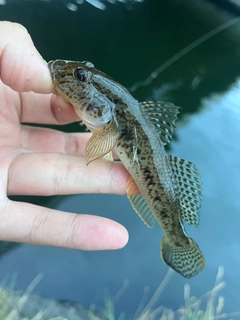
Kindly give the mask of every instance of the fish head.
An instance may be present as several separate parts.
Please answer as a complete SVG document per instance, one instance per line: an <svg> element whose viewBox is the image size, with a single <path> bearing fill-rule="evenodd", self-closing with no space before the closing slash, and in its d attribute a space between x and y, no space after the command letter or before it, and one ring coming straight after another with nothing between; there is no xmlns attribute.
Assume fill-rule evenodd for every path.
<svg viewBox="0 0 240 320"><path fill-rule="evenodd" d="M63 60L56 60L48 62L48 65L52 78L56 92L62 96L72 104L77 114L91 131L100 130L104 128L111 120L113 115L114 104L103 92L97 88L101 77L91 62L86 61L78 62Z"/></svg>

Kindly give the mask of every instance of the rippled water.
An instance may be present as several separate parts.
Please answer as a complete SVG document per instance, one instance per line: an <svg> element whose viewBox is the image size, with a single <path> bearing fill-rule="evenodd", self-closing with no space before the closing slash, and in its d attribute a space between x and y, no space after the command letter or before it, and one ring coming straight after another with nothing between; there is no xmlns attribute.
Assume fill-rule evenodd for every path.
<svg viewBox="0 0 240 320"><path fill-rule="evenodd" d="M227 286L223 293L225 297L226 311L240 310L239 290L240 286L240 235L239 231L240 187L240 65L239 57L240 49L239 36L240 24L236 19L235 24L218 33L198 46L166 68L149 82L145 82L152 73L172 57L195 41L226 22L234 20L234 15L218 9L207 2L199 1L197 8L190 0L187 6L184 1L147 1L132 4L132 10L128 10L123 3L112 4L97 0L108 7L103 12L85 2L80 5L73 1L78 7L77 12L67 7L65 2L38 2L34 1L20 2L8 1L0 9L0 18L21 22L28 28L37 47L46 60L61 58L92 61L97 67L115 78L129 88L141 81L142 85L133 92L139 100L156 99L170 100L182 107L175 138L168 149L170 153L194 162L202 174L204 193L201 214L201 221L199 229L187 228L188 233L197 240L207 260L207 267L200 275L188 281L174 274L160 302L170 308L178 308L183 300L183 285L187 282L191 284L193 294L198 296L209 290L214 281L218 266L224 265ZM35 291L48 297L78 301L87 307L93 302L97 304L102 302L105 289L108 288L110 295L114 296L126 280L129 284L123 296L117 301L117 311L124 310L133 315L143 295L144 286L149 286L153 293L168 270L159 257L159 244L163 234L159 227L147 229L132 209L126 197L97 195L64 196L57 203L57 209L83 213L90 213L102 215L116 220L124 224L129 230L130 240L125 249L114 252L80 252L71 250L23 245L3 258L0 265L0 276L17 271L18 275L17 287L24 289L38 273L44 271L45 277ZM64 130L79 130L79 125L67 126Z"/></svg>

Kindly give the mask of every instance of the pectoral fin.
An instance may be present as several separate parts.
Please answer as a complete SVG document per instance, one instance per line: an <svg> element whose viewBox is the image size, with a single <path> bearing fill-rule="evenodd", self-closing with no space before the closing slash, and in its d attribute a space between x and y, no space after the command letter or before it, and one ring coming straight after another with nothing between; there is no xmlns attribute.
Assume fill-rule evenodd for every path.
<svg viewBox="0 0 240 320"><path fill-rule="evenodd" d="M102 157L100 159L107 161L114 161L112 153L112 151L111 151Z"/></svg>
<svg viewBox="0 0 240 320"><path fill-rule="evenodd" d="M127 195L132 206L139 216L148 227L152 227L155 223L155 219L151 211L148 206L148 205L140 193L140 192L136 183L132 177L133 176L130 176L127 181L126 186Z"/></svg>
<svg viewBox="0 0 240 320"><path fill-rule="evenodd" d="M101 130L93 134L89 140L86 146L85 151L85 160L87 165L91 162L97 159L102 158L105 160L108 160L112 161L112 156L110 156L110 154L111 150L115 147L117 139L118 134L117 133L113 133L109 130Z"/></svg>

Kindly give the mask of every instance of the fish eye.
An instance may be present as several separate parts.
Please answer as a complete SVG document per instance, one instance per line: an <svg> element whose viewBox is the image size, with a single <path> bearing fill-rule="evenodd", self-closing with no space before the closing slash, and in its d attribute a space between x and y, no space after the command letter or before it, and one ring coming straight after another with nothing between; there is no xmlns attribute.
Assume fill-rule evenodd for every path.
<svg viewBox="0 0 240 320"><path fill-rule="evenodd" d="M82 82L86 82L88 77L86 76L88 76L87 71L81 68L78 68L74 70L74 77L78 80Z"/></svg>

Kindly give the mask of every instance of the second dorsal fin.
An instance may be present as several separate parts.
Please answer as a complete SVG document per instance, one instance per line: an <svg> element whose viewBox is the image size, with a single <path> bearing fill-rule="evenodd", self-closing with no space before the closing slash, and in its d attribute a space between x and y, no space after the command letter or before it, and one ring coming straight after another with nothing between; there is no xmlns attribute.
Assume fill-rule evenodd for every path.
<svg viewBox="0 0 240 320"><path fill-rule="evenodd" d="M181 218L191 226L198 226L199 222L199 213L201 204L202 190L201 176L199 171L194 164L186 160L174 156L169 154L169 161L178 187L180 203L181 207Z"/></svg>

